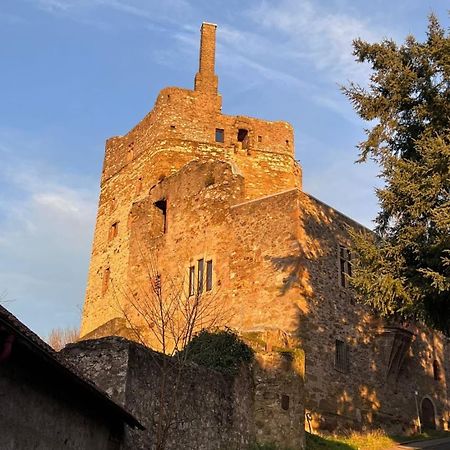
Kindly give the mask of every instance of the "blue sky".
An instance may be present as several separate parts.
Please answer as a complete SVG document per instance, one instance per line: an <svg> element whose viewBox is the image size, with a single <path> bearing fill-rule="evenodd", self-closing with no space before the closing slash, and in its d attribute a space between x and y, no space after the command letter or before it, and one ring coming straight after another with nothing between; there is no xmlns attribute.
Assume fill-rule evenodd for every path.
<svg viewBox="0 0 450 450"><path fill-rule="evenodd" d="M309 0L249 1L127 0L1 0L0 9L0 288L7 307L36 332L44 336L53 328L78 325L83 300L98 194L105 139L113 135L124 134L151 109L159 90L166 86L192 87L198 61L199 29L202 20L218 23L217 75L225 113L254 116L272 120L286 120L293 124L296 134L296 154L303 167L305 190L369 227L378 209L373 189L379 183L374 165L354 165L358 153L354 146L364 138L364 126L339 90L339 85L351 80L365 84L370 73L368 67L355 63L351 51L351 40L357 36L373 42L387 36L402 42L408 33L424 39L428 14L434 10L444 27L449 25L446 1L417 0L399 1Z"/></svg>

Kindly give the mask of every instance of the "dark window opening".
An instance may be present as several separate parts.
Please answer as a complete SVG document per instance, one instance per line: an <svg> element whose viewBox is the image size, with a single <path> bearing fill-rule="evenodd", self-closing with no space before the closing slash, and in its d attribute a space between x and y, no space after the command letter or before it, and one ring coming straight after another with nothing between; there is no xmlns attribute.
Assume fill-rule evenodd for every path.
<svg viewBox="0 0 450 450"><path fill-rule="evenodd" d="M348 346L345 342L340 340L335 340L335 368L342 372L349 372L349 355Z"/></svg>
<svg viewBox="0 0 450 450"><path fill-rule="evenodd" d="M259 135L258 138L258 142L261 143L262 141L262 136Z"/></svg>
<svg viewBox="0 0 450 450"><path fill-rule="evenodd" d="M193 296L195 293L195 266L190 266L189 269L189 288L188 292L189 296Z"/></svg>
<svg viewBox="0 0 450 450"><path fill-rule="evenodd" d="M287 147L288 145L289 147L289 140L287 140L285 142Z"/></svg>
<svg viewBox="0 0 450 450"><path fill-rule="evenodd" d="M439 381L441 377L440 376L440 368L439 364L437 360L434 360L433 363L433 376L435 381Z"/></svg>
<svg viewBox="0 0 450 450"><path fill-rule="evenodd" d="M289 409L290 397L288 395L284 394L281 397L281 407L283 410L287 410Z"/></svg>
<svg viewBox="0 0 450 450"><path fill-rule="evenodd" d="M216 129L215 132L215 141L218 142L223 143L224 141L224 129Z"/></svg>
<svg viewBox="0 0 450 450"><path fill-rule="evenodd" d="M237 139L238 141L243 143L243 148L245 148L245 147L248 142L248 130L246 129L238 129Z"/></svg>
<svg viewBox="0 0 450 450"><path fill-rule="evenodd" d="M198 294L201 294L203 292L204 276L204 259L200 259L199 261L198 259L198 266L197 285L197 290Z"/></svg>
<svg viewBox="0 0 450 450"><path fill-rule="evenodd" d="M171 125L170 128L174 130L176 127L175 125Z"/></svg>
<svg viewBox="0 0 450 450"><path fill-rule="evenodd" d="M351 253L349 249L339 244L339 282L342 287L348 287L349 283L349 277L351 277L352 273L351 257Z"/></svg>
<svg viewBox="0 0 450 450"><path fill-rule="evenodd" d="M213 262L212 260L208 260L206 263L206 289L207 291L211 291L212 290L213 282Z"/></svg>
<svg viewBox="0 0 450 450"><path fill-rule="evenodd" d="M167 232L167 202L164 198L160 200L155 202L154 204L156 208L160 211L162 219L162 232L165 233Z"/></svg>

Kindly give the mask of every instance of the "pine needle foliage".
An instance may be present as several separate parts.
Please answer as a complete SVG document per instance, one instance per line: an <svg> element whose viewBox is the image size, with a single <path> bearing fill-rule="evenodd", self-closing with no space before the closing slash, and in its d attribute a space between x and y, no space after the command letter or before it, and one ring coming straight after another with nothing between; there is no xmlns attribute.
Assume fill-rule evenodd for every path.
<svg viewBox="0 0 450 450"><path fill-rule="evenodd" d="M354 41L354 54L359 62L369 63L372 70L369 86L365 87L352 83L342 89L361 118L369 122L371 127L366 130L367 139L359 144L360 156L359 163L373 159L380 167L379 175L384 182L383 187L377 190L380 208L376 221L375 233L352 232L356 254L351 282L360 300L374 308L381 316L405 320L419 320L450 336L450 76L450 33L442 28L435 16L430 15L425 42L419 42L411 35L401 46L388 38L379 43L368 43L358 39Z"/></svg>

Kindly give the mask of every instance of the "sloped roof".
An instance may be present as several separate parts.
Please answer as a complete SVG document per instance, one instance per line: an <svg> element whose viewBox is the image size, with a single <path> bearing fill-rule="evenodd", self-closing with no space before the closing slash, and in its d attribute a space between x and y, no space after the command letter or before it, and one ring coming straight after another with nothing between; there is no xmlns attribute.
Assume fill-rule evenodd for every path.
<svg viewBox="0 0 450 450"><path fill-rule="evenodd" d="M0 331L5 331L15 335L15 341L12 349L19 342L48 365L49 369L59 373L62 378L81 387L87 394L99 404L133 428L145 429L141 423L125 408L114 401L104 392L97 387L94 383L80 374L76 368L63 358L37 335L26 326L4 307L0 305Z"/></svg>

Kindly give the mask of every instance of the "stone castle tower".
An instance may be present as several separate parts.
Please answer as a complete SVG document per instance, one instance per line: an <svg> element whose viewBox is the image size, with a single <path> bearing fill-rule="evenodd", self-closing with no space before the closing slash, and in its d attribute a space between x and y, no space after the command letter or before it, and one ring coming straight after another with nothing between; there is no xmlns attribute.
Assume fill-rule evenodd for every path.
<svg viewBox="0 0 450 450"><path fill-rule="evenodd" d="M162 90L152 111L134 128L126 136L114 137L107 141L101 184L101 191L81 331L81 337L85 336L120 316L117 302L109 285L113 282L117 285L127 285L133 260L131 252L133 245L133 212L156 187L160 189L165 180L193 161L220 161L224 165L215 169L220 172L226 167L243 181L239 197L241 201L253 200L301 186L301 170L294 158L294 139L292 127L287 122L272 122L241 116L228 116L221 113L221 97L218 93L218 78L215 71L216 24L202 23L199 68L195 78L194 90L169 87ZM175 217L179 211L174 209L173 194L166 196L162 194L151 206L154 211L162 213L163 217L155 216L153 223L147 225L158 235L158 224L162 219L167 225L166 241L172 238ZM199 247L198 256L203 252Z"/></svg>
<svg viewBox="0 0 450 450"><path fill-rule="evenodd" d="M139 321L129 310L134 296L156 284L168 295L182 283L189 296L201 292L206 297L213 297L230 311L228 325L256 338L259 344L289 352L301 346L306 356L305 383L306 395L305 406L313 418L312 428L334 429L340 426L383 426L397 432L413 429L417 417L415 391L424 409L423 420L439 426L450 418L448 408L450 384L447 379L449 347L446 340L439 334L420 326L389 326L356 301L347 280L351 270L351 256L348 229L362 227L349 218L304 192L301 185L301 170L294 158L294 139L292 127L287 122L271 122L247 117L222 115L215 65L215 24L203 23L201 30L200 61L194 89L166 88L161 91L151 112L127 134L107 140L101 184L101 191L81 331L81 339L113 335L127 336L129 318Z"/></svg>

